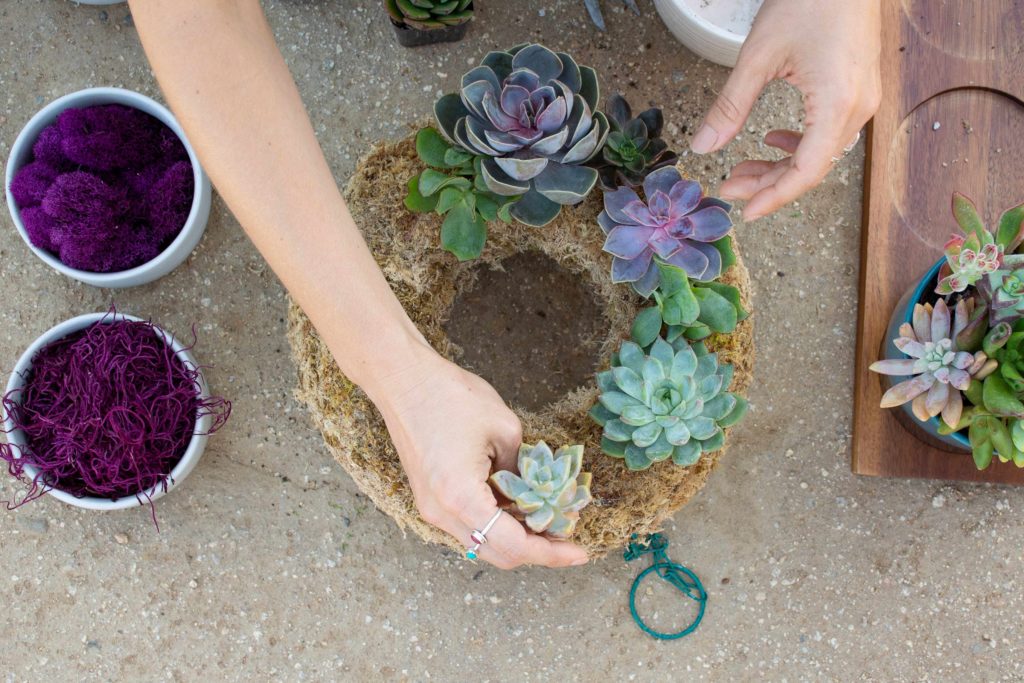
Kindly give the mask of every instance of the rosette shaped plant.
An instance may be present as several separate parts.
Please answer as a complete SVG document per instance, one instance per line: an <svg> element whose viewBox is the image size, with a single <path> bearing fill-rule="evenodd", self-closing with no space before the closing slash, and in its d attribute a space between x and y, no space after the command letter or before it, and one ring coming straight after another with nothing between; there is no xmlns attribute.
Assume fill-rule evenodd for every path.
<svg viewBox="0 0 1024 683"><path fill-rule="evenodd" d="M706 282L716 279L722 272L722 255L714 243L726 237L733 224L728 214L730 205L716 198L704 197L699 183L684 179L675 167L666 167L649 174L642 184L647 201L641 200L634 190L624 187L604 195L604 210L597 220L607 235L604 250L613 255L612 278L613 282L629 282L640 295L647 297L658 287L660 276L655 257L684 270L690 278Z"/></svg>
<svg viewBox="0 0 1024 683"><path fill-rule="evenodd" d="M591 502L591 473L581 473L584 446L580 445L561 447L554 454L544 440L533 446L523 444L520 448L518 458L519 475L502 469L490 477L491 484L512 503L508 510L536 533L543 533L556 538L567 538L573 534L581 509Z"/></svg>
<svg viewBox="0 0 1024 683"><path fill-rule="evenodd" d="M584 165L601 150L610 129L606 116L597 110L599 91L597 76L593 69L579 66L567 53L555 53L541 45L531 44L486 55L482 64L464 75L460 93L443 96L435 105L435 115L444 134L467 151L482 157L481 176L488 189L497 195L522 197L511 207L511 215L527 225L542 226L554 219L562 206L579 204L596 185L598 172Z"/></svg>
<svg viewBox="0 0 1024 683"><path fill-rule="evenodd" d="M589 413L603 428L602 449L606 454L624 459L629 470L642 470L671 457L675 464L686 467L695 464L703 453L716 451L724 445L724 428L733 425L744 416L747 406L745 400L727 391L733 375L732 365L719 365L716 354L708 353L701 343L692 347L684 340L677 349L660 337L653 343L649 356L634 342L624 342L617 353L617 362L609 371L598 373L599 403Z"/></svg>
<svg viewBox="0 0 1024 683"><path fill-rule="evenodd" d="M470 6L473 0L385 0L385 6L393 21L397 24L403 24L412 28L423 30L433 30L462 24L472 20L473 12Z"/></svg>
<svg viewBox="0 0 1024 683"><path fill-rule="evenodd" d="M994 325L1000 322L1012 323L1024 316L1024 266L1013 270L1005 270L1001 269L988 273L986 277L978 283L978 289L986 300L988 304L990 323Z"/></svg>
<svg viewBox="0 0 1024 683"><path fill-rule="evenodd" d="M893 344L909 357L905 359L888 359L872 363L870 369L881 374L910 378L894 385L882 396L880 405L884 408L895 407L911 401L914 414L922 422L939 415L948 427L957 427L963 411L963 392L970 387L972 379L983 379L995 369L996 361L990 361L983 350L973 354L959 349L956 338L968 323L967 305L962 301L958 303L952 316L944 299L939 299L935 304L915 305L912 324L904 323L900 328L900 335Z"/></svg>
<svg viewBox="0 0 1024 683"><path fill-rule="evenodd" d="M678 159L677 155L668 148L668 144L660 137L664 122L662 111L657 108L648 109L633 119L630 104L620 95L614 95L608 101L607 110L611 131L600 156L592 165L599 170L601 188L606 191L612 191L621 186L638 187L649 173L667 166L674 166Z"/></svg>
<svg viewBox="0 0 1024 683"><path fill-rule="evenodd" d="M993 241L983 245L976 234L966 237L954 236L946 243L944 251L950 274L940 279L935 291L943 296L962 291L977 283L988 274L998 270L1002 261L1002 247Z"/></svg>

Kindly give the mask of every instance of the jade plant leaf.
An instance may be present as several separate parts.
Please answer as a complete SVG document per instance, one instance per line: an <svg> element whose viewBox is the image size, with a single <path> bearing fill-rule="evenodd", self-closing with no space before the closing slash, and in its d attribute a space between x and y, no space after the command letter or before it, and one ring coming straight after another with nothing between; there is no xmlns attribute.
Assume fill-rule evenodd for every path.
<svg viewBox="0 0 1024 683"><path fill-rule="evenodd" d="M979 240L983 240L987 233L982 220L973 202L967 197L960 193L953 193L952 208L954 218L966 236L977 235Z"/></svg>
<svg viewBox="0 0 1024 683"><path fill-rule="evenodd" d="M1003 246L1006 253L1012 253L1024 240L1024 203L1005 211L1000 218L996 238L997 243Z"/></svg>
<svg viewBox="0 0 1024 683"><path fill-rule="evenodd" d="M982 383L983 393L982 398L985 408L996 416L1011 417L1024 417L1024 404L1016 396L1000 373L994 373L986 378Z"/></svg>
<svg viewBox="0 0 1024 683"><path fill-rule="evenodd" d="M446 160L446 153L454 148L432 127L427 127L420 130L417 134L415 143L418 156L429 166L437 168L450 168Z"/></svg>
<svg viewBox="0 0 1024 683"><path fill-rule="evenodd" d="M441 234L442 245L448 251L455 255L458 260L465 261L479 257L485 243L487 234L486 222L478 215L474 207L467 201L463 200L453 206L447 215L442 225Z"/></svg>
<svg viewBox="0 0 1024 683"><path fill-rule="evenodd" d="M736 263L737 259L734 249L731 235L728 235L710 244L720 252L722 260L722 273L730 268Z"/></svg>
<svg viewBox="0 0 1024 683"><path fill-rule="evenodd" d="M419 190L419 176L416 176L409 180L408 188L409 192L404 201L406 207L413 213L427 213L435 210L438 203L438 196L424 197Z"/></svg>
<svg viewBox="0 0 1024 683"><path fill-rule="evenodd" d="M738 320L737 310L731 302L713 289L704 286L694 288L694 293L700 304L700 314L697 320L715 332L726 333L734 331Z"/></svg>
<svg viewBox="0 0 1024 683"><path fill-rule="evenodd" d="M631 336L634 342L640 346L645 348L652 344L661 332L663 322L662 313L658 306L653 306L641 310L634 321L631 332Z"/></svg>

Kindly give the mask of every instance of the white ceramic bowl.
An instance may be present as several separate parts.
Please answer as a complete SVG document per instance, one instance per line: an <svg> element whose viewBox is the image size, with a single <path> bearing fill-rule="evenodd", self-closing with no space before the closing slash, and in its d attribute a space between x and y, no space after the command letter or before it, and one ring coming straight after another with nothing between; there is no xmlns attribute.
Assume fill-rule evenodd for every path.
<svg viewBox="0 0 1024 683"><path fill-rule="evenodd" d="M187 259L201 239L209 217L212 193L210 181L200 165L197 156L177 121L167 108L142 94L118 88L91 88L66 95L52 102L41 110L27 123L14 142L6 169L5 189L7 202L15 225L24 241L37 256L57 271L77 280L96 287L123 288L146 284L166 275ZM53 123L61 112L70 108L79 108L105 104L119 104L136 108L153 116L169 127L179 138L187 151L194 175L194 196L190 212L184 226L173 242L152 260L128 270L108 273L99 273L71 268L64 264L54 255L31 244L10 189L15 173L32 159L32 148L42 130Z"/></svg>
<svg viewBox="0 0 1024 683"><path fill-rule="evenodd" d="M205 448L214 417L207 413L197 420L194 434L181 459L171 471L165 492L162 484L153 487L140 496L129 495L114 501L105 498L89 497L79 498L58 489L49 489L48 494L67 504L86 509L106 511L132 508L148 503L147 498L155 501L178 486L196 466ZM122 314L94 313L79 316L58 324L39 337L22 355L18 361L7 385L6 394L21 391L33 359L42 347L102 320L109 323L118 320L141 321L136 317ZM193 367L199 367L194 356L168 332L157 327L165 343L169 343L181 361ZM5 410L3 417L8 442L15 446L16 453L26 442L24 434L16 428ZM38 470L26 464L23 472L31 481L36 475ZM208 398L208 387L200 374L200 397Z"/></svg>
<svg viewBox="0 0 1024 683"><path fill-rule="evenodd" d="M702 57L718 64L729 67L735 66L741 48L760 3L755 0L654 0L656 8L664 22L677 39L692 51Z"/></svg>
<svg viewBox="0 0 1024 683"><path fill-rule="evenodd" d="M123 4L127 0L70 0L73 4L88 5L106 5Z"/></svg>

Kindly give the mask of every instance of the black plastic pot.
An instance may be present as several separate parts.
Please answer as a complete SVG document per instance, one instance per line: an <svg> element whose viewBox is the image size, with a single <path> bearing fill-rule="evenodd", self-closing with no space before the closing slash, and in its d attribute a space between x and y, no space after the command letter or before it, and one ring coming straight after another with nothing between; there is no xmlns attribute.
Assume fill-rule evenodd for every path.
<svg viewBox="0 0 1024 683"><path fill-rule="evenodd" d="M405 47L415 47L443 43L460 41L465 37L471 20L460 24L439 29L423 30L409 27L403 24L397 23L389 17L396 34L399 44ZM473 4L468 7L472 10Z"/></svg>

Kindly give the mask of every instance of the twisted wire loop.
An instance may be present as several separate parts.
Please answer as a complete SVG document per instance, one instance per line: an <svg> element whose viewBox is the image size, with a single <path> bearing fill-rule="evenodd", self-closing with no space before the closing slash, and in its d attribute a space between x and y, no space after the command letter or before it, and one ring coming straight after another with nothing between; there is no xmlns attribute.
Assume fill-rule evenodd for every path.
<svg viewBox="0 0 1024 683"><path fill-rule="evenodd" d="M669 540L659 533L649 534L644 540L639 540L637 535L633 534L623 556L625 561L629 562L647 555L652 555L652 564L637 575L632 584L629 596L629 604L632 617L640 629L649 635L660 640L673 640L681 638L693 632L702 621L705 611L707 599L707 592L696 574L688 568L670 560L667 554ZM639 586L648 575L653 573L672 585L686 597L698 603L698 612L692 623L685 628L674 633L665 633L657 631L648 626L639 615L636 606L636 596Z"/></svg>

